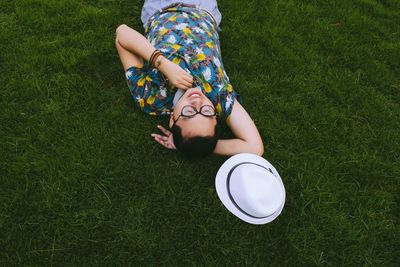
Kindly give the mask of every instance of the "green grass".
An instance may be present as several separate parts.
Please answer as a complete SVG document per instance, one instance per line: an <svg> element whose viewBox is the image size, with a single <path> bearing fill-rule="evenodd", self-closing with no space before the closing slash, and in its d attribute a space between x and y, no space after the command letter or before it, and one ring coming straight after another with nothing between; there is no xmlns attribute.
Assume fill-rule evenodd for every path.
<svg viewBox="0 0 400 267"><path fill-rule="evenodd" d="M215 174L225 158L213 156L193 163L155 144L150 135L157 123L167 124L167 118L148 117L138 110L131 99L114 45L115 29L122 22L141 30L139 17L142 1L15 0L0 3L0 266L24 265L35 266L157 265L272 266L276 265L305 266L323 265L336 266L399 266L400 164L400 4L398 0L310 1L261 1L219 0L219 6L223 15L221 42L224 63L235 89L243 96L244 105L256 122L265 143L265 157L276 166L282 177L287 191L287 201L281 216L271 224L260 226L246 224L229 213L218 199L214 186Z"/></svg>

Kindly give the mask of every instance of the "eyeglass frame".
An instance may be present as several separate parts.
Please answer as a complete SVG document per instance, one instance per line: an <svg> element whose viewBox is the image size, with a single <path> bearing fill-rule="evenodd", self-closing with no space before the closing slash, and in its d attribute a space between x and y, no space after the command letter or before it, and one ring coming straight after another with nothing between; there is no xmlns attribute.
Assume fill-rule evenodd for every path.
<svg viewBox="0 0 400 267"><path fill-rule="evenodd" d="M184 105L186 106L182 107L181 113L176 120L174 118L174 124L178 121L180 117L188 118L192 118L198 114L199 114L205 117L210 118L214 117L214 115L216 119L218 119L218 115L216 110L215 107L214 107L210 105L205 105L201 106L199 110L191 105ZM211 107L214 112L214 114L212 115L206 115L202 113L202 111L204 107ZM190 107L196 112L192 115L185 115L184 116L183 111L186 107Z"/></svg>

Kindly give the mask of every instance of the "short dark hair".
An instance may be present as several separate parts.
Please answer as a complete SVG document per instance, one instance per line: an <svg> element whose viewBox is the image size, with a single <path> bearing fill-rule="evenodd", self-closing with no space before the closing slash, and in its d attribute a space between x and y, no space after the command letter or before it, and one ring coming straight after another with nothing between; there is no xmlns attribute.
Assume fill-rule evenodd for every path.
<svg viewBox="0 0 400 267"><path fill-rule="evenodd" d="M218 122L215 127L213 135L209 136L204 136L182 137L182 128L174 123L171 129L173 136L173 141L176 148L179 151L189 158L197 158L204 157L210 154L212 154L215 149L218 139Z"/></svg>

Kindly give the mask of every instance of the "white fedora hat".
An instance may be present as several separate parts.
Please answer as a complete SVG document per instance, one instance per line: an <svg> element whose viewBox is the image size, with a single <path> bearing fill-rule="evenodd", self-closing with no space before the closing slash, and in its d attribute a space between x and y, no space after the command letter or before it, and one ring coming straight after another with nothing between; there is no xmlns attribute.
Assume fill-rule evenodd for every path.
<svg viewBox="0 0 400 267"><path fill-rule="evenodd" d="M273 221L281 212L285 202L285 189L281 179L275 168L266 160L258 155L246 153L242 153L231 157L221 166L216 176L215 186L218 196L224 205L229 211L242 220L251 224L263 224Z"/></svg>

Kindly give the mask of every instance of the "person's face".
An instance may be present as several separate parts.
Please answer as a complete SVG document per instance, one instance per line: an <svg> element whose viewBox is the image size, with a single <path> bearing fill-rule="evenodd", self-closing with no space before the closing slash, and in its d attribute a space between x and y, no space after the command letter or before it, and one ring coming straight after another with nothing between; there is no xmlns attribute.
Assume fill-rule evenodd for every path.
<svg viewBox="0 0 400 267"><path fill-rule="evenodd" d="M216 116L210 117L206 117L200 114L195 115L194 117L188 118L182 116L178 117L181 113L184 106L189 105L194 107L198 112L202 106L207 105L213 106L212 102L204 95L200 89L196 88L192 88L187 90L177 103L174 108L174 110L171 114L169 126L172 127L175 119L177 126L181 127L182 131L182 135L185 137L196 136L210 136L214 134L214 129L217 122Z"/></svg>

